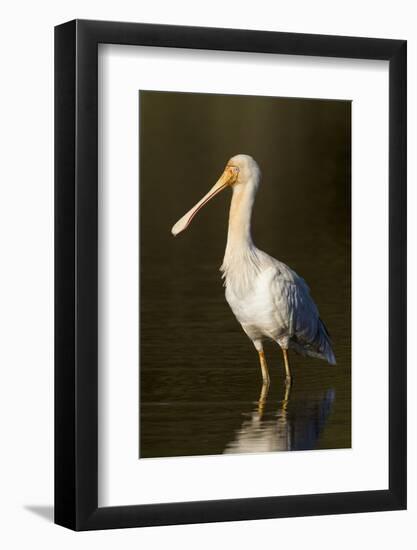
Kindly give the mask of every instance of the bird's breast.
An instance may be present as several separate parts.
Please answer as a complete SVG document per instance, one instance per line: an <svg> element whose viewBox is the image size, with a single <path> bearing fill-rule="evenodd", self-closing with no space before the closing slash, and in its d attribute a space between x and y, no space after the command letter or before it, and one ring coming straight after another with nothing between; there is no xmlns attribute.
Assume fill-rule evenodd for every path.
<svg viewBox="0 0 417 550"><path fill-rule="evenodd" d="M226 299L235 316L244 329L249 335L257 333L274 338L279 336L281 323L280 320L281 316L277 310L276 290L272 284L275 274L274 268L269 268L259 273L252 281L250 285L242 286L231 281L226 281Z"/></svg>

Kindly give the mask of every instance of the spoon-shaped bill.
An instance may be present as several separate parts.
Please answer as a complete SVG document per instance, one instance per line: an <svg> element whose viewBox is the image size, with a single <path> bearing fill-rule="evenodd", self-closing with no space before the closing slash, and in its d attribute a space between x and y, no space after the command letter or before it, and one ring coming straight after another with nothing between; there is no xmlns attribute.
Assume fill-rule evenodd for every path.
<svg viewBox="0 0 417 550"><path fill-rule="evenodd" d="M228 186L233 184L237 176L236 169L233 167L227 167L219 179L206 195L198 202L183 216L177 222L171 229L171 233L175 236L186 229L189 225L194 217L202 207L206 204L215 196Z"/></svg>

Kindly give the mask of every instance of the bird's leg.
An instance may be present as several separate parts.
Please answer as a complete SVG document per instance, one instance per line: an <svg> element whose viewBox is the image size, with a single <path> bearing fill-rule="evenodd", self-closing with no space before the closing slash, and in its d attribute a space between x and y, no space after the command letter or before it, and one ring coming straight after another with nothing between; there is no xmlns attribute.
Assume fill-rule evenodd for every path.
<svg viewBox="0 0 417 550"><path fill-rule="evenodd" d="M292 380L291 372L288 357L288 350L283 348L282 349L284 360L285 369L286 375L286 384L289 385L291 384Z"/></svg>
<svg viewBox="0 0 417 550"><path fill-rule="evenodd" d="M263 349L259 350L258 351L258 352L260 363L262 373L263 383L265 385L269 387L270 381L269 373L267 364L265 356Z"/></svg>
<svg viewBox="0 0 417 550"><path fill-rule="evenodd" d="M291 383L287 383L285 384L285 388L284 397L282 403L282 409L285 413L287 410L287 409L290 397L291 389Z"/></svg>

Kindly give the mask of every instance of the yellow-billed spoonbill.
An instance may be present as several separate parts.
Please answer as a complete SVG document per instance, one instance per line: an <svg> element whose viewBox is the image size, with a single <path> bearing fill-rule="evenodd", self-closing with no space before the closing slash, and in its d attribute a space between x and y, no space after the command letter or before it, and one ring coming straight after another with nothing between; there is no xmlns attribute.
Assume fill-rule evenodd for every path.
<svg viewBox="0 0 417 550"><path fill-rule="evenodd" d="M323 359L332 364L336 363L329 334L310 295L309 289L305 281L286 265L260 250L254 245L251 235L251 215L255 197L261 178L259 166L251 156L239 154L229 160L221 177L208 193L172 227L174 237L186 229L199 210L210 200L222 190L231 187L233 191L230 209L226 251L221 268L225 282L225 293L226 299L234 314L258 352L264 383L269 384L269 373L263 349L263 340L270 339L278 343L282 350L287 382L291 383L291 373L288 357L288 348L303 355Z"/></svg>

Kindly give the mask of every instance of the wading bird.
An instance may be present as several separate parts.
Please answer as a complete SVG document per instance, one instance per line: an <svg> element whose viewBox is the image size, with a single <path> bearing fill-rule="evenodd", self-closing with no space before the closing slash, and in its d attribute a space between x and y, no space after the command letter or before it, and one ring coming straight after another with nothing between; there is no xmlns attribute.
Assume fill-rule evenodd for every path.
<svg viewBox="0 0 417 550"><path fill-rule="evenodd" d="M303 355L323 359L332 364L336 363L329 334L310 295L309 289L305 281L286 265L260 250L254 245L251 235L251 216L255 197L261 178L259 166L251 156L239 154L229 160L221 177L208 193L173 226L171 232L175 236L186 229L200 209L222 190L231 187L233 192L230 209L226 250L221 269L225 283L225 297L235 316L248 336L252 341L258 353L264 384L269 384L269 372L263 349L263 340L270 339L279 344L283 354L287 384L291 382L291 373L287 351L291 349Z"/></svg>

